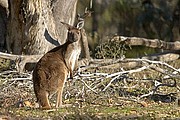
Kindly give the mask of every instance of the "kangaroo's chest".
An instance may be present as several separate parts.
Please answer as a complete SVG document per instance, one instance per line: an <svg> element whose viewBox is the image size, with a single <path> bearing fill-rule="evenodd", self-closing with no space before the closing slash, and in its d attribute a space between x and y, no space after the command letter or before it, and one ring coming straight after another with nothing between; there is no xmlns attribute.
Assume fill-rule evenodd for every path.
<svg viewBox="0 0 180 120"><path fill-rule="evenodd" d="M71 66L71 69L74 70L75 64L78 59L80 54L80 50L78 49L79 50L74 50L70 53L69 58L69 60L68 60Z"/></svg>

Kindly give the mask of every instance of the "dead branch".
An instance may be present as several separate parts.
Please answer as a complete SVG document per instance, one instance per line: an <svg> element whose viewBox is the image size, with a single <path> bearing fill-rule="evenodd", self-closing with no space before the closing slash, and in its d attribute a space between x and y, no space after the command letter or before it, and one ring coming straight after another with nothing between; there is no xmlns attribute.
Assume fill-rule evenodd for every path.
<svg viewBox="0 0 180 120"><path fill-rule="evenodd" d="M115 41L121 41L121 42L126 44L127 45L136 46L140 45L153 48L158 48L166 50L180 50L180 43L179 41L173 42L167 42L157 39L148 39L144 38L132 37L116 36L114 37L110 40Z"/></svg>
<svg viewBox="0 0 180 120"><path fill-rule="evenodd" d="M138 73L147 70L153 70L165 76L160 79L169 80L173 79L174 83L173 84L163 83L155 84L155 89L152 89L152 91L150 91L150 93L140 96L138 99L154 94L158 88L162 86L173 87L177 87L177 89L179 88L176 84L176 78L179 79L180 77L180 69L175 68L172 66L164 62L160 61L154 61L146 59L127 59L121 60L123 59L113 60L107 60L107 59L102 62L104 60L95 60L91 62L94 63L93 66L92 66L84 67L79 68L79 70L76 79L80 79L84 82L82 83L87 85L85 86L92 91L97 93L99 90L100 85L102 87L103 85L103 88L101 88L101 92L106 92L111 85L111 89L114 85L115 81L123 79L126 80L130 79L129 76L131 74ZM84 72L87 71L89 69L102 67L104 65L110 65L116 63L125 63L127 62L141 62L141 67L139 66L138 68L129 70L123 70L118 72L112 73L99 73L101 72L90 73ZM87 82L92 80L99 81L94 84L91 84L88 86ZM146 78L146 81L152 82L153 81L149 78ZM118 86L121 88L125 88L126 87L122 87ZM140 81L143 82L143 80ZM80 78L77 77L79 76ZM131 79L134 80L136 79ZM103 84L106 83L108 84Z"/></svg>
<svg viewBox="0 0 180 120"><path fill-rule="evenodd" d="M108 78L112 78L110 82L108 84L103 90L104 91L110 86L112 82L120 77L120 75L129 73L129 74L137 72L140 72L144 70L149 68L149 66L143 66L143 67L133 70L125 71L114 73L107 76L105 77Z"/></svg>
<svg viewBox="0 0 180 120"><path fill-rule="evenodd" d="M43 56L41 55L17 55L6 53L0 52L0 58L7 59L11 60L15 62L17 71L22 73L24 69L26 63L35 63Z"/></svg>

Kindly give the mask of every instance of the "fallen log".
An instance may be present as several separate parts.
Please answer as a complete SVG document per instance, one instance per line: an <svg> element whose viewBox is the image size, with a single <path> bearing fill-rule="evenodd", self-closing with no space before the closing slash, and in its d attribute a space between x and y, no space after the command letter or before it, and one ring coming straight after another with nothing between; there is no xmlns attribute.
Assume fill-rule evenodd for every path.
<svg viewBox="0 0 180 120"><path fill-rule="evenodd" d="M180 50L180 41L172 42L167 42L157 39L150 39L135 37L128 37L120 36L116 36L114 37L110 40L115 41L119 41L127 45L133 46L137 46L139 45L153 48L157 48L165 50Z"/></svg>

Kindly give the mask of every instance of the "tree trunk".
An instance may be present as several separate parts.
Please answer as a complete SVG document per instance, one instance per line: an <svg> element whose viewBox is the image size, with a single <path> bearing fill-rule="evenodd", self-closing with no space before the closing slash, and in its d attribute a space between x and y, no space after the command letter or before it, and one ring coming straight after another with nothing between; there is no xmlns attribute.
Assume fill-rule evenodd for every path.
<svg viewBox="0 0 180 120"><path fill-rule="evenodd" d="M43 54L54 47L65 42L66 38L66 34L67 30L66 29L60 22L61 21L68 23L72 25L74 22L74 20L76 12L76 8L77 0L24 0L9 0L10 15L8 24L7 33L8 31L7 41L7 45L8 51L13 53L16 54Z"/></svg>
<svg viewBox="0 0 180 120"><path fill-rule="evenodd" d="M90 59L90 54L88 44L87 36L85 30L86 29L81 29L81 33L82 39L81 38L82 42L82 47L81 54L82 56L80 57Z"/></svg>
<svg viewBox="0 0 180 120"><path fill-rule="evenodd" d="M8 12L9 14L8 7L8 0L0 0L0 51L4 51L5 47L5 42L6 40L5 41L6 36L7 24Z"/></svg>

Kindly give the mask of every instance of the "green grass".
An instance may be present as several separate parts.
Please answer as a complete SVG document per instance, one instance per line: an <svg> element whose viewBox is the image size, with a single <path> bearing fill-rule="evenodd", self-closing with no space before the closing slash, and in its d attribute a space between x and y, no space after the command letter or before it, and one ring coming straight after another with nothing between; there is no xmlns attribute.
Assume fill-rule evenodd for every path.
<svg viewBox="0 0 180 120"><path fill-rule="evenodd" d="M10 60L0 58L0 70L2 71L3 70L7 70L10 66Z"/></svg>

